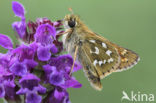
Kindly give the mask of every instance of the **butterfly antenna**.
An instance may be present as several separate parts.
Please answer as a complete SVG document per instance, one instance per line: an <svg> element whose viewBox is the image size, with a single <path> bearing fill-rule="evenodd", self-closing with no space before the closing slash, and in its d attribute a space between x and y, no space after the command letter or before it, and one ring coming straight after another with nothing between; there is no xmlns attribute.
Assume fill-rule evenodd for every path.
<svg viewBox="0 0 156 103"><path fill-rule="evenodd" d="M71 9L73 8L68 8L68 10L72 13L70 14L74 14L73 10Z"/></svg>

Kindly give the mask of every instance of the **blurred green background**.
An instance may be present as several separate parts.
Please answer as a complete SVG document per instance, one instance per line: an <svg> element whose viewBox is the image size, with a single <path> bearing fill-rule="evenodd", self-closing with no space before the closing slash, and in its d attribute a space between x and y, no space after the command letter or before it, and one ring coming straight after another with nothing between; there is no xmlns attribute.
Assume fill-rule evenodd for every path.
<svg viewBox="0 0 156 103"><path fill-rule="evenodd" d="M138 53L142 60L136 66L129 70L124 72L114 73L102 80L103 88L101 92L94 90L90 85L87 79L86 79L82 70L73 75L83 84L83 87L79 89L68 89L70 97L72 103L121 103L122 91L124 90L126 92L130 95L130 91L134 91L135 93L142 92L140 93L153 94L156 96L156 0L18 0L24 5L27 12L26 17L27 21L30 20L34 20L39 17L47 17L52 20L62 19L65 15L69 13L68 8L72 6L74 13L80 15L81 19L95 32L101 35L117 44L130 49ZM12 38L14 42L17 42L12 29L11 24L15 21L20 19L14 17L11 6L11 0L0 0L0 33L8 35ZM126 100L125 99L122 103L133 103ZM0 52L4 52L4 49L0 48ZM140 103L146 103L145 101Z"/></svg>

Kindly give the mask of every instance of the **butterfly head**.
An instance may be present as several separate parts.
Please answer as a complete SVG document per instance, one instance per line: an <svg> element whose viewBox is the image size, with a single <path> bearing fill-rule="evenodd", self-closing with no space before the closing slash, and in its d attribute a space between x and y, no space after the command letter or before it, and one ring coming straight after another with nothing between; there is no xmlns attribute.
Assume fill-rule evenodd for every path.
<svg viewBox="0 0 156 103"><path fill-rule="evenodd" d="M64 19L64 27L67 29L71 28L71 29L80 27L82 25L82 21L81 23L79 16L72 14L68 14L70 15L66 15Z"/></svg>

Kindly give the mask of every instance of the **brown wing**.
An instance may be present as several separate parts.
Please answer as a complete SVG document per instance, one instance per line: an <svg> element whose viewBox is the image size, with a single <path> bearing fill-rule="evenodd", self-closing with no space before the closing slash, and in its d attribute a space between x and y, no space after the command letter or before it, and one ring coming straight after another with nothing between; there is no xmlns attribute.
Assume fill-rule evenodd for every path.
<svg viewBox="0 0 156 103"><path fill-rule="evenodd" d="M100 80L101 79L103 78L114 71L119 65L120 61L120 57L116 49L116 48L111 45L106 41L102 39L98 38L96 38L93 36L88 36L90 37L86 38L83 44L80 48L79 55L79 61L83 64L84 70L85 73L89 80L91 84L94 88L99 90L103 88L102 87Z"/></svg>
<svg viewBox="0 0 156 103"><path fill-rule="evenodd" d="M83 60L82 63L84 67L84 71L89 80L94 88L100 90L102 89L102 85L101 84L100 79L102 79L113 72L115 72L125 70L135 65L139 60L139 58L137 54L132 51L129 50L121 47L117 45L112 43L106 39L100 36L96 35L92 36L86 36L85 42L83 44L80 48L81 48L79 52L81 52L82 56L81 54L80 60Z"/></svg>
<svg viewBox="0 0 156 103"><path fill-rule="evenodd" d="M118 45L111 42L106 39L105 38L98 35L94 35L94 37L95 37L106 42L110 45L114 47L114 49L115 47L120 57L120 63L116 70L114 71L116 72L129 69L130 68L137 64L137 63L140 59L140 57L134 52L128 49L126 49L122 47L118 46Z"/></svg>
<svg viewBox="0 0 156 103"><path fill-rule="evenodd" d="M79 50L79 54L78 58L82 65L83 65L83 69L86 77L87 77L89 82L90 82L91 86L95 88L97 90L101 90L102 89L102 85L100 81L100 76L97 71L96 68L92 65L90 60L85 51L81 48Z"/></svg>
<svg viewBox="0 0 156 103"><path fill-rule="evenodd" d="M134 52L130 50L126 49L116 45L117 44L113 44L117 49L120 56L121 60L120 64L116 71L116 72L129 69L130 68L137 64L137 63L140 59L138 55Z"/></svg>

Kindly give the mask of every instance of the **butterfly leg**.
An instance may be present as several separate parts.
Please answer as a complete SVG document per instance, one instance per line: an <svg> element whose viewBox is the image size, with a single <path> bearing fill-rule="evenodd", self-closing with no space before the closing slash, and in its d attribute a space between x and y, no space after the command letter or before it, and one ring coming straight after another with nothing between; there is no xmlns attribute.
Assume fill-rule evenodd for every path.
<svg viewBox="0 0 156 103"><path fill-rule="evenodd" d="M59 36L59 37L63 35L71 32L73 30L70 29L66 31L58 34L56 35Z"/></svg>
<svg viewBox="0 0 156 103"><path fill-rule="evenodd" d="M73 62L70 72L69 76L70 75L71 76L74 66L75 63L78 50L78 46L75 47L74 58Z"/></svg>

